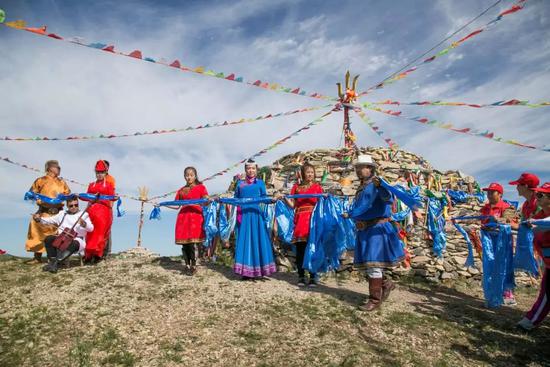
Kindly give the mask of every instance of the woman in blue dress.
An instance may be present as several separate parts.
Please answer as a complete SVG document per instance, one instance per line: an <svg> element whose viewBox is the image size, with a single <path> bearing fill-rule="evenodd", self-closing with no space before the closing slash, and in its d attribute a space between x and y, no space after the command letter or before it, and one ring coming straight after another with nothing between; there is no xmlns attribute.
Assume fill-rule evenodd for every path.
<svg viewBox="0 0 550 367"><path fill-rule="evenodd" d="M387 298L395 286L389 279L383 279L383 269L396 266L405 258L404 245L400 239L397 230L390 221L392 212L393 195L387 190L380 186L380 179L375 175L377 166L369 155L359 155L355 164L357 174L361 180L361 184L356 195L355 202L349 216L355 220L357 229L356 245L354 256L354 267L365 268L369 284L369 297L359 309L366 311L372 311L378 308L383 301Z"/></svg>
<svg viewBox="0 0 550 367"><path fill-rule="evenodd" d="M243 280L257 277L268 276L277 271L274 259L271 239L260 206L265 204L247 204L241 206L240 215L238 215L237 234L235 251L234 272L242 276ZM252 160L248 160L245 164L246 179L237 181L234 198L268 198L264 181L256 177L257 171L257 164Z"/></svg>

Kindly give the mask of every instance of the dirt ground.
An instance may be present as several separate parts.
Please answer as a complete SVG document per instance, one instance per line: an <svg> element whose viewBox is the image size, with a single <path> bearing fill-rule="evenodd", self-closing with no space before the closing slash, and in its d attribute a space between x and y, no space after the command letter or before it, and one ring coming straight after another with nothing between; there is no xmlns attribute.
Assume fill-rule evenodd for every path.
<svg viewBox="0 0 550 367"><path fill-rule="evenodd" d="M367 293L367 283L348 274L330 275L322 279L322 285L315 289L296 287L296 274L280 273L269 279L254 281L240 281L227 266L215 264L201 266L197 275L192 277L183 274L180 260L167 258L110 259L95 266L78 266L77 261L56 274L42 273L40 266L24 264L22 259L3 256L0 260L0 366L346 366L550 366L550 320L530 334L520 331L514 326L535 299L537 289L522 287L516 291L518 306L490 310L485 308L479 282L458 282L435 286L415 278L402 278L382 310L367 314L356 309Z"/></svg>

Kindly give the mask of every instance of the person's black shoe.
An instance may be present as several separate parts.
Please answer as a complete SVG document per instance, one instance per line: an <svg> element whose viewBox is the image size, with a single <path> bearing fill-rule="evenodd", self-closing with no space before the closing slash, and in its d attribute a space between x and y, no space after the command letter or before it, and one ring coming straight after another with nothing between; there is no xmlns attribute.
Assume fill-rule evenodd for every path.
<svg viewBox="0 0 550 367"><path fill-rule="evenodd" d="M318 285L318 283L316 279L315 278L311 278L309 282L308 287L312 288L316 288Z"/></svg>
<svg viewBox="0 0 550 367"><path fill-rule="evenodd" d="M56 258L52 257L53 258L48 258L48 264L43 267L43 271L46 271L52 273L57 273L58 269L58 262Z"/></svg>

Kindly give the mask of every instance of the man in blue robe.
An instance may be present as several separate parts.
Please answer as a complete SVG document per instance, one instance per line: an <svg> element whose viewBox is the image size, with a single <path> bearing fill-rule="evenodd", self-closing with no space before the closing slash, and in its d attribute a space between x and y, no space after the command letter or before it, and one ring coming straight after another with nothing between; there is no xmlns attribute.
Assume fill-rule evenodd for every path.
<svg viewBox="0 0 550 367"><path fill-rule="evenodd" d="M378 309L383 301L387 299L390 293L395 287L389 278L384 280L383 269L396 266L405 259L404 244L400 239L397 230L391 222L393 195L386 189L380 186L380 179L376 175L377 166L370 155L359 155L355 164L357 175L361 180L361 184L357 192L353 208L348 215L355 220L357 231L356 244L354 258L354 266L358 268L365 268L369 284L369 297L359 308L364 311L372 311Z"/></svg>

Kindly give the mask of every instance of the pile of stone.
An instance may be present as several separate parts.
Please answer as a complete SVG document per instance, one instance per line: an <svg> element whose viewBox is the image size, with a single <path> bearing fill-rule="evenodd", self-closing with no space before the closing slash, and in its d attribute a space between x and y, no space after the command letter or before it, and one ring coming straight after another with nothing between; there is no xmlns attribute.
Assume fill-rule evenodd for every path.
<svg viewBox="0 0 550 367"><path fill-rule="evenodd" d="M154 258L159 257L159 254L155 253L148 249L143 247L136 247L120 252L117 256L117 257L122 258Z"/></svg>
<svg viewBox="0 0 550 367"><path fill-rule="evenodd" d="M264 179L270 194L277 192L288 194L293 186L300 178L300 166L306 161L315 167L317 179L322 185L325 191L336 195L353 196L360 184L352 163L356 153L343 149L318 149L305 152L297 152L280 158L271 165L260 169L259 177ZM469 268L464 267L468 252L467 244L449 221L446 226L447 240L447 248L442 258L437 258L432 251L432 242L428 233L425 221L426 215L425 210L421 209L414 215L414 224L408 228L407 247L410 257L410 267L401 267L393 270L393 274L397 276L404 274L413 274L434 281L460 278L480 277L481 262L476 253L476 266ZM445 195L445 189L460 190L473 194L479 186L473 177L458 171L449 171L443 172L433 168L426 160L412 153L401 150L391 150L387 148L374 148L369 147L358 150L362 154L370 154L379 166L379 174L392 184L401 182L405 184L409 181L423 189L428 189L436 195ZM468 201L449 208L447 216L452 217L460 215L477 215L482 205L473 196ZM294 261L292 253L284 250L280 245L276 249L280 271L290 270ZM346 253L343 262L343 267L349 266L353 260L353 253ZM468 224L475 229L476 223Z"/></svg>

